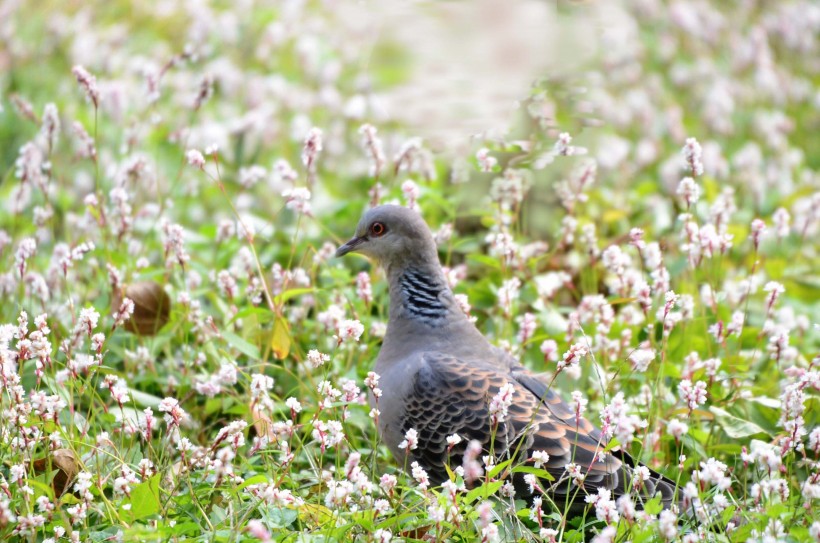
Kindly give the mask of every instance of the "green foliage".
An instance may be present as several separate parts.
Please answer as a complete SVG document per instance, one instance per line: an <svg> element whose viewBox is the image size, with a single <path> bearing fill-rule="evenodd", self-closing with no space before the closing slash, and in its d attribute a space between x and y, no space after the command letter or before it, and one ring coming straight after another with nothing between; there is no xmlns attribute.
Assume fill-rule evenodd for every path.
<svg viewBox="0 0 820 543"><path fill-rule="evenodd" d="M763 3L677 2L671 9L650 0L614 8L628 47L608 43L618 32L604 32L597 55L538 80L501 133L469 138L466 126L444 126L470 85L428 102L402 92L445 81L450 43L437 44L420 12L402 21L418 38L409 46L394 27L365 30L342 2L215 2L180 6L168 2L44 1L0 4L0 316L0 539L12 541L389 541L694 541L814 541L819 536L820 294L817 79L818 41L804 2ZM372 370L390 313L383 273L360 256L332 259L333 249L350 237L369 200L416 205L435 232L448 277L481 331L521 360L567 400L578 390L589 421L613 429L600 450L624 450L681 486L682 512L669 521L657 497L607 520L603 506L568 515L567 504L511 497L510 478L533 474L544 488L567 480L524 459L499 461L476 481L465 481L456 455L448 467L453 484L435 487L391 456L375 429ZM130 328L120 299L136 282L151 282L173 300L168 322L155 334ZM702 143L705 172L693 176L702 194L690 206L677 188L688 172L680 156L688 135ZM597 7L560 3L561 17L578 17L590 33L609 17ZM305 165L305 139L311 126L323 128L323 148ZM96 76L99 105L71 71L77 64ZM438 48L435 73L416 73L424 47ZM377 127L382 156L362 141L365 122ZM556 365L574 345L591 351L564 370ZM578 486L579 495L606 505L612 498ZM422 114L384 117L385 102L396 108ZM768 232L754 243L754 218L763 219ZM362 336L344 336L343 324L364 326ZM461 134L456 144L438 135L443 127ZM493 73L476 87L509 81Z"/></svg>

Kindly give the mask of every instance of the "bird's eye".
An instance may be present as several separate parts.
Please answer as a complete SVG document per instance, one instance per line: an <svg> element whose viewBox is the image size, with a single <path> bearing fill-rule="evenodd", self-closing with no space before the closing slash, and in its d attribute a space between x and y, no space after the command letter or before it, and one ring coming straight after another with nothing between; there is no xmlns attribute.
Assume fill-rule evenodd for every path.
<svg viewBox="0 0 820 543"><path fill-rule="evenodd" d="M387 229L383 223L379 222L373 222L370 227L370 234L375 237L379 237L386 233Z"/></svg>

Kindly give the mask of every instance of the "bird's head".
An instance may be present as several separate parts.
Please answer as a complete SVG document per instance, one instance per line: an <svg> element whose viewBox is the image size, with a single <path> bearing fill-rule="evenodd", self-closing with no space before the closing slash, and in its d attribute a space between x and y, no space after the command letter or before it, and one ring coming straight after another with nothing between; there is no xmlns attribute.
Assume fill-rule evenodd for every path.
<svg viewBox="0 0 820 543"><path fill-rule="evenodd" d="M358 223L354 237L336 250L336 256L339 257L351 252L357 252L375 259L387 267L397 264L419 261L422 263L431 259L438 263L435 243L427 225L418 212L398 205L383 205L367 210Z"/></svg>

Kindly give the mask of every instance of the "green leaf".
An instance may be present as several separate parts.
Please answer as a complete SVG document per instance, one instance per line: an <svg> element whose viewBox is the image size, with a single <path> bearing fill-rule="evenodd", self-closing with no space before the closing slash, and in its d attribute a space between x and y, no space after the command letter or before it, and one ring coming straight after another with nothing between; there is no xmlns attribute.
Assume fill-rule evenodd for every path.
<svg viewBox="0 0 820 543"><path fill-rule="evenodd" d="M741 419L718 407L713 406L709 409L715 416L718 423L730 438L737 439L759 434L768 434L765 430L756 424L752 422Z"/></svg>
<svg viewBox="0 0 820 543"><path fill-rule="evenodd" d="M275 507L271 507L263 511L263 518L265 523L269 529L280 529L290 526L299 517L299 512L294 509Z"/></svg>
<svg viewBox="0 0 820 543"><path fill-rule="evenodd" d="M128 390L129 394L134 401L141 406L146 407L158 408L159 404L161 403L162 399L154 395L143 392L129 388Z"/></svg>
<svg viewBox="0 0 820 543"><path fill-rule="evenodd" d="M259 349L254 345L235 334L231 332L223 330L221 334L229 344L253 360L258 360L260 357Z"/></svg>
<svg viewBox="0 0 820 543"><path fill-rule="evenodd" d="M494 478L505 469L509 466L513 459L509 459L496 465L488 472L487 477L490 478Z"/></svg>
<svg viewBox="0 0 820 543"><path fill-rule="evenodd" d="M480 254L471 254L466 258L470 261L478 263L488 267L492 269L500 269L501 267L500 262L495 258L486 255Z"/></svg>
<svg viewBox="0 0 820 543"><path fill-rule="evenodd" d="M517 466L511 471L514 473L519 473L532 474L539 478L548 481L554 481L554 477L547 471L540 468L536 468L532 466Z"/></svg>
<svg viewBox="0 0 820 543"><path fill-rule="evenodd" d="M158 513L160 509L159 488L161 474L157 473L146 481L134 486L131 491L131 497L123 502L131 505L131 509L121 511L122 516L128 519L129 523Z"/></svg>
<svg viewBox="0 0 820 543"><path fill-rule="evenodd" d="M260 484L268 482L268 478L264 475L258 474L247 479L240 485L236 489L237 493L242 490L251 485Z"/></svg>
<svg viewBox="0 0 820 543"><path fill-rule="evenodd" d="M651 515L656 515L660 513L663 508L660 497L656 497L644 503L644 508L645 512Z"/></svg>
<svg viewBox="0 0 820 543"><path fill-rule="evenodd" d="M467 503L471 503L480 497L483 498L493 495L500 489L504 482L501 481L491 481L469 491L464 498Z"/></svg>
<svg viewBox="0 0 820 543"><path fill-rule="evenodd" d="M313 288L295 288L293 289L289 289L283 292L278 295L274 296L274 304L278 306L285 303L290 300L298 296L314 292L317 289Z"/></svg>

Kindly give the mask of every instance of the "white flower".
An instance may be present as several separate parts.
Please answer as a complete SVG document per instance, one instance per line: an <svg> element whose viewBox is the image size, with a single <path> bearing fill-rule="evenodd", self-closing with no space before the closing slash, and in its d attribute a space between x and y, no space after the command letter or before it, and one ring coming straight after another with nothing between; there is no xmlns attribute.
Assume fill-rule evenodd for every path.
<svg viewBox="0 0 820 543"><path fill-rule="evenodd" d="M364 331L364 326L360 321L347 319L340 322L337 328L337 333L333 338L337 340L338 346L350 340L358 342Z"/></svg>
<svg viewBox="0 0 820 543"><path fill-rule="evenodd" d="M185 154L188 164L196 168L203 168L205 164L205 159L203 155L199 150L193 149L188 149Z"/></svg>
<svg viewBox="0 0 820 543"><path fill-rule="evenodd" d="M399 449L409 450L413 450L417 449L418 445L418 434L415 429L411 428L405 434L405 439L399 443Z"/></svg>
<svg viewBox="0 0 820 543"><path fill-rule="evenodd" d="M677 194L683 198L688 207L690 207L699 201L701 191L700 187L692 177L685 177L680 182L677 189Z"/></svg>

